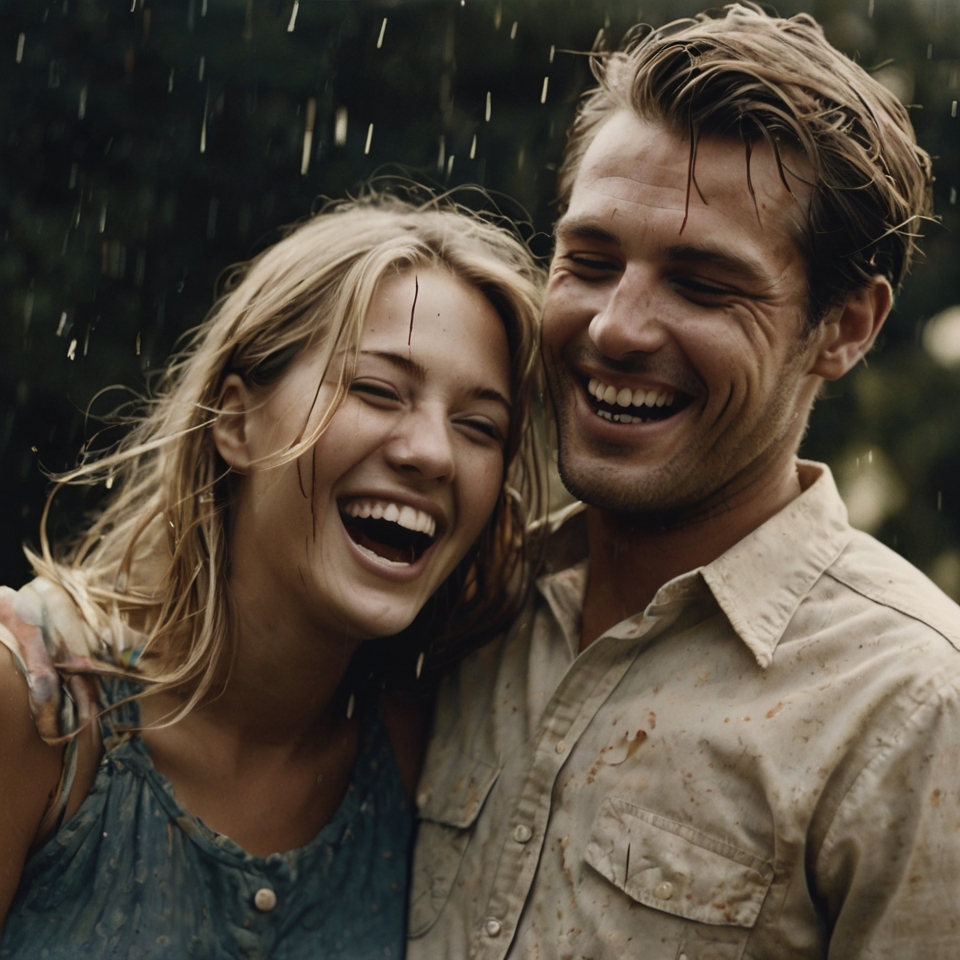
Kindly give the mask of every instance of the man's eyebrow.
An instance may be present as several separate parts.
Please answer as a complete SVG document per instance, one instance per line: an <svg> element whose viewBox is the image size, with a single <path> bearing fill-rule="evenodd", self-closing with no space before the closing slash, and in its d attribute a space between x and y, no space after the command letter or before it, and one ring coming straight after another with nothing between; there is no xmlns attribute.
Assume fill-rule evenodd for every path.
<svg viewBox="0 0 960 960"><path fill-rule="evenodd" d="M421 384L426 380L427 372L424 366L417 361L405 355L390 351L368 350L361 350L361 355L379 359L389 363L415 379ZM468 392L472 398L497 402L505 407L508 413L512 412L512 405L509 399L496 389L487 387L477 387Z"/></svg>
<svg viewBox="0 0 960 960"><path fill-rule="evenodd" d="M619 247L621 243L617 235L605 229L589 219L573 218L564 217L555 226L555 236L567 236L585 240L592 240L612 244Z"/></svg>
<svg viewBox="0 0 960 960"><path fill-rule="evenodd" d="M683 243L670 246L666 251L666 258L670 261L676 262L709 264L718 266L727 273L745 280L756 282L770 279L767 272L752 259L734 254L709 245L697 245Z"/></svg>

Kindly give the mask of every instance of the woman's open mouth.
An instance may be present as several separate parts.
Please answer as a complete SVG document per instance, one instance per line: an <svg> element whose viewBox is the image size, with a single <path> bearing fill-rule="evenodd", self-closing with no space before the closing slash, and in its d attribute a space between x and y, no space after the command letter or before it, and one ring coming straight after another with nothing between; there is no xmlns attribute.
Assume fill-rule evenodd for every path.
<svg viewBox="0 0 960 960"><path fill-rule="evenodd" d="M429 514L408 505L387 500L371 498L358 498L340 504L341 519L348 534L355 544L376 557L379 561L401 566L408 566L416 562L437 539L436 522Z"/></svg>

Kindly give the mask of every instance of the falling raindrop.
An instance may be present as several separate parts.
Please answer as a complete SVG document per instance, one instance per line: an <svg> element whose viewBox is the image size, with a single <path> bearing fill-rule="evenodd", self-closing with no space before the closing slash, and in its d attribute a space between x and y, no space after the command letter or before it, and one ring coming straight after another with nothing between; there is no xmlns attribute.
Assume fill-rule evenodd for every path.
<svg viewBox="0 0 960 960"><path fill-rule="evenodd" d="M421 675L425 657L424 651L421 651L418 656L415 673L417 679L419 679Z"/></svg>
<svg viewBox="0 0 960 960"><path fill-rule="evenodd" d="M445 165L446 151L445 153L446 144L444 135L440 135L439 138L437 169L439 172L443 172Z"/></svg>
<svg viewBox="0 0 960 960"><path fill-rule="evenodd" d="M957 192L955 187L950 187L950 196L949 203L954 206L956 203Z"/></svg>
<svg viewBox="0 0 960 960"><path fill-rule="evenodd" d="M205 70L205 56L201 56L199 61L198 76L198 82L203 82Z"/></svg>
<svg viewBox="0 0 960 960"><path fill-rule="evenodd" d="M517 163L517 167L518 171L522 170L524 166L525 160L525 147L521 144L518 154Z"/></svg>
<svg viewBox="0 0 960 960"><path fill-rule="evenodd" d="M957 109L958 101L954 100L951 106L951 117L954 118L957 116Z"/></svg>
<svg viewBox="0 0 960 960"><path fill-rule="evenodd" d="M491 117L491 93L488 91L486 95L485 119L488 123Z"/></svg>
<svg viewBox="0 0 960 960"><path fill-rule="evenodd" d="M472 140L469 157L472 161L475 157L476 153L477 141L477 137L475 133Z"/></svg>
<svg viewBox="0 0 960 960"><path fill-rule="evenodd" d="M167 90L168 93L172 93L174 84L174 68L171 68L168 79Z"/></svg>
<svg viewBox="0 0 960 960"><path fill-rule="evenodd" d="M348 114L347 107L343 106L336 109L335 116L334 141L336 146L341 147L345 145L347 137Z"/></svg>
<svg viewBox="0 0 960 960"><path fill-rule="evenodd" d="M875 0L869 0L868 7L868 17L871 18L874 16Z"/></svg>
<svg viewBox="0 0 960 960"><path fill-rule="evenodd" d="M204 17L207 15L208 9L208 0L202 0L201 5L201 16Z"/></svg>
<svg viewBox="0 0 960 960"><path fill-rule="evenodd" d="M348 720L352 718L354 712L355 704L355 695L351 692L348 702L347 707L346 716Z"/></svg>
<svg viewBox="0 0 960 960"><path fill-rule="evenodd" d="M297 17L299 10L299 0L294 0L294 2L291 13L290 19L287 26L287 32L292 33L295 29Z"/></svg>
<svg viewBox="0 0 960 960"><path fill-rule="evenodd" d="M448 178L451 175L454 163L454 156L452 153L448 158L446 166L446 174Z"/></svg>
<svg viewBox="0 0 960 960"><path fill-rule="evenodd" d="M23 57L25 42L25 33L21 32L18 37L15 59L16 59L16 63L21 63Z"/></svg>
<svg viewBox="0 0 960 960"><path fill-rule="evenodd" d="M385 31L387 24L387 18L384 16L381 26L379 34L376 45L377 49L381 49L384 38Z"/></svg>
<svg viewBox="0 0 960 960"><path fill-rule="evenodd" d="M549 77L545 75L543 82L541 94L540 103L542 104L546 103L548 91Z"/></svg>
<svg viewBox="0 0 960 960"><path fill-rule="evenodd" d="M510 35L510 39L513 40L516 38L518 23L517 21L514 21L512 25Z"/></svg>
<svg viewBox="0 0 960 960"><path fill-rule="evenodd" d="M209 101L209 86L205 100L202 124L200 142L200 153L204 154L206 150L207 126L207 121Z"/></svg>
<svg viewBox="0 0 960 960"><path fill-rule="evenodd" d="M78 115L78 119L82 120L85 118L87 101L87 87L85 83L81 88L79 94Z"/></svg>
<svg viewBox="0 0 960 960"><path fill-rule="evenodd" d="M549 63L553 65L556 49L555 45L551 45L549 53Z"/></svg>
<svg viewBox="0 0 960 960"><path fill-rule="evenodd" d="M373 123L369 123L364 150L364 154L368 155L370 151L371 145L374 126Z"/></svg>
<svg viewBox="0 0 960 960"><path fill-rule="evenodd" d="M99 233L103 234L105 230L107 211L107 206L105 202L101 206L98 228Z"/></svg>
<svg viewBox="0 0 960 960"><path fill-rule="evenodd" d="M498 2L494 12L494 24L495 30L499 30L501 25L502 19L502 4Z"/></svg>
<svg viewBox="0 0 960 960"><path fill-rule="evenodd" d="M315 126L317 100L313 97L309 97L307 102L306 111L306 121L301 162L301 175L307 175L312 148L313 137Z"/></svg>
<svg viewBox="0 0 960 960"><path fill-rule="evenodd" d="M67 354L67 358L72 361L75 359L77 344L76 338L72 338L70 344L69 343Z"/></svg>

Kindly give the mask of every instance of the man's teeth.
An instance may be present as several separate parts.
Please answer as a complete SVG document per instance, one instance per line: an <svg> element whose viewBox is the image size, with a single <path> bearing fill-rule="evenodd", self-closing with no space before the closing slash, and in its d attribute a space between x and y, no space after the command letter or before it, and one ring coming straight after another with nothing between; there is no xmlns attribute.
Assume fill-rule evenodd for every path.
<svg viewBox="0 0 960 960"><path fill-rule="evenodd" d="M624 408L645 406L649 408L671 406L675 399L675 393L653 389L649 390L640 389L632 390L626 387L618 389L613 386L605 384L595 378L590 378L588 385L588 393L599 401ZM607 414L604 418L620 422L631 422L636 419L626 414ZM604 416L605 411L598 411L599 415Z"/></svg>
<svg viewBox="0 0 960 960"><path fill-rule="evenodd" d="M436 521L428 514L409 506L387 501L362 499L350 501L343 506L344 512L351 517L381 519L395 523L407 529L433 537L436 530Z"/></svg>

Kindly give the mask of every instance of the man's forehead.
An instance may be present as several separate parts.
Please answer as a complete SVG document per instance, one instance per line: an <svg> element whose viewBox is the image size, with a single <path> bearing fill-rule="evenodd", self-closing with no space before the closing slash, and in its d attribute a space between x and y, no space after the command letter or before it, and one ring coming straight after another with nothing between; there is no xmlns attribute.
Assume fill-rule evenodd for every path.
<svg viewBox="0 0 960 960"><path fill-rule="evenodd" d="M810 177L796 175L807 173L805 160L793 151L783 150L780 159L768 143L747 145L737 138L704 137L698 142L696 156L691 158L690 141L667 126L642 119L625 110L615 114L602 127L587 150L575 179L567 212L556 227L559 237L575 226L579 234L593 216L608 226L618 216L634 221L676 213L678 230L689 216L721 226L724 220L738 221L751 217L755 225L767 227L787 226L792 234L803 224L811 191Z"/></svg>

